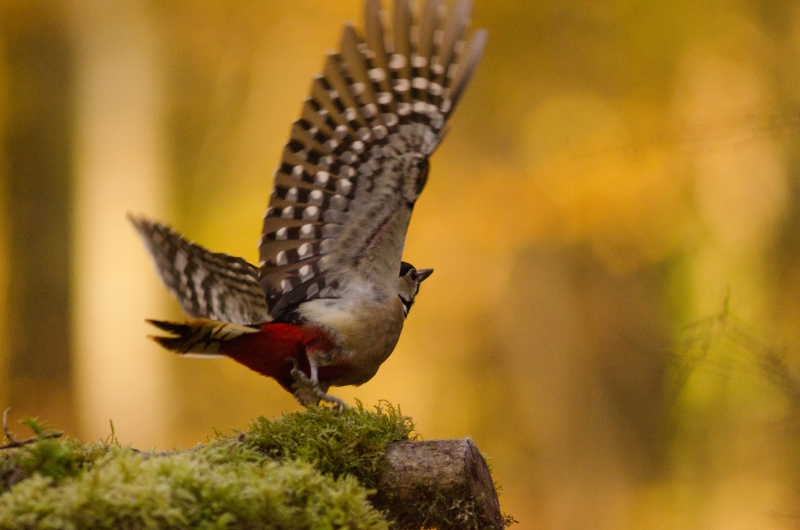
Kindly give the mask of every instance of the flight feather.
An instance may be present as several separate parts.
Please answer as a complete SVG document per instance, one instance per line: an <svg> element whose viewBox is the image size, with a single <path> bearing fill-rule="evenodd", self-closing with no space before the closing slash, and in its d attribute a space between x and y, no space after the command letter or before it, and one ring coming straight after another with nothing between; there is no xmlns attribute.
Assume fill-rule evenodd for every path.
<svg viewBox="0 0 800 530"><path fill-rule="evenodd" d="M392 17L385 17L378 0L366 0L364 34L346 23L338 52L328 54L322 73L314 78L309 97L305 100L300 119L294 123L277 170L259 244L260 254L259 282L264 291L271 316L279 319L304 302L319 298L339 298L343 292L365 284L376 287L377 298L395 290L405 236L412 208L426 182L429 157L442 139L446 123L478 63L486 43L486 30L477 31L467 39L472 0L457 0L448 10L443 0L426 0L416 19L408 0L396 0ZM392 20L391 32L384 23L384 17Z"/></svg>

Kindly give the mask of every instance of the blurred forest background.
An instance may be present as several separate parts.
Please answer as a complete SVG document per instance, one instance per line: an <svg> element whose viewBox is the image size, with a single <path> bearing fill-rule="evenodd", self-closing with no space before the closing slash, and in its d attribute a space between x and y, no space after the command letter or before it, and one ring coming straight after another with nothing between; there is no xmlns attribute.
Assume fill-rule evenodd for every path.
<svg viewBox="0 0 800 530"><path fill-rule="evenodd" d="M504 492L500 501L525 529L800 529L800 3L792 0L526 0L495 2L476 0L472 26L489 28L489 46L444 143L432 160L431 177L413 217L405 255L414 265L436 268L413 309L397 350L370 383L334 394L371 405L384 398L401 406L426 438L471 436L488 456ZM205 361L175 358L148 341L145 317L182 318L179 309L159 284L143 246L124 216L128 211L162 219L209 248L257 260L256 243L280 151L326 50L336 48L342 21L361 21L361 1L83 0L0 0L0 337L0 407L13 406L12 419L37 415L84 439L106 437L112 418L120 440L140 448L190 447L221 429L243 428L258 415L274 416L300 407L277 384L227 360Z"/></svg>

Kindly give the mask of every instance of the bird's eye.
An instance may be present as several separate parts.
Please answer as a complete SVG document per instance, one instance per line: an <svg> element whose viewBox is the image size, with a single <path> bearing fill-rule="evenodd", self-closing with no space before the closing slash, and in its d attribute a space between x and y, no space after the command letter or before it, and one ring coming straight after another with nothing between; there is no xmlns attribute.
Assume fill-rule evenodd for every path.
<svg viewBox="0 0 800 530"><path fill-rule="evenodd" d="M417 281L417 272L415 269L411 269L408 274L410 279L415 282Z"/></svg>

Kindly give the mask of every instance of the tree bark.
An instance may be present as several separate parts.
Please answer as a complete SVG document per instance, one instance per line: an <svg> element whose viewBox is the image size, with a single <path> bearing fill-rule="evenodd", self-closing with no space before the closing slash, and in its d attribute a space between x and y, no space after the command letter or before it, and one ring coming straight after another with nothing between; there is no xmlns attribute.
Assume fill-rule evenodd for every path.
<svg viewBox="0 0 800 530"><path fill-rule="evenodd" d="M403 441L392 443L387 452L388 467L379 480L375 503L388 510L398 521L400 528L420 527L444 529L457 528L493 528L500 529L505 527L494 485L485 461L472 440L468 438L422 441Z"/></svg>

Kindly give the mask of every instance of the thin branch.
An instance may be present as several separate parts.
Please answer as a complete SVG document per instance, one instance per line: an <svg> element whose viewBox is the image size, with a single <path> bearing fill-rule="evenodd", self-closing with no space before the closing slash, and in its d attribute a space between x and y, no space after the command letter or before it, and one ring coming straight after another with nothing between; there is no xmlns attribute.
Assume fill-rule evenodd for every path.
<svg viewBox="0 0 800 530"><path fill-rule="evenodd" d="M14 436L9 430L7 421L9 413L11 409L10 407L5 409L2 415L2 426L5 436L9 443L4 445L0 445L0 450L20 447L44 439L51 439L60 437L64 434L59 431L54 431L49 433L45 433L23 440L16 440Z"/></svg>

